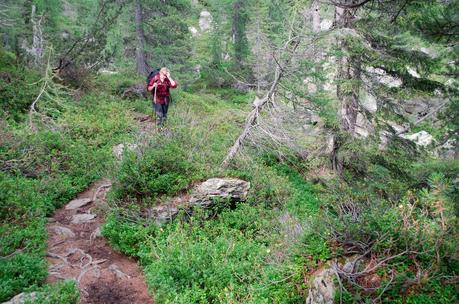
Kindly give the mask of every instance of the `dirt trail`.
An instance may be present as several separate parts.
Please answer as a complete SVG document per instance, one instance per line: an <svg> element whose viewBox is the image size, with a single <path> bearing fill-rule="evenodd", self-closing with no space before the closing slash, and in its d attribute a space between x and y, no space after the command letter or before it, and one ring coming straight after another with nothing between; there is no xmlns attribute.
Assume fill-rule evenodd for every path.
<svg viewBox="0 0 459 304"><path fill-rule="evenodd" d="M47 225L48 237L48 249L47 256L49 267L47 282L51 283L64 279L76 279L80 292L80 304L153 304L154 302L148 293L143 274L136 261L128 257L114 251L100 233L100 228L104 221L103 216L108 208L105 197L111 186L111 182L105 179L96 182L61 209L57 210ZM136 115L136 119L140 124L141 133L153 130L153 123L145 116Z"/></svg>

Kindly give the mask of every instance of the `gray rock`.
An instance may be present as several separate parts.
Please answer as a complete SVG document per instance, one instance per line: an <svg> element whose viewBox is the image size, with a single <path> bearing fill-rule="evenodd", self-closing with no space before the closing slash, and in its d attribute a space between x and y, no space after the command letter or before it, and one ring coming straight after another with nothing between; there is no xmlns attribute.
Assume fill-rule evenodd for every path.
<svg viewBox="0 0 459 304"><path fill-rule="evenodd" d="M312 278L310 282L310 288L308 292L308 296L306 300L306 304L333 304L333 301L336 288L334 284L334 279L335 275L333 270L329 268L324 268L315 274Z"/></svg>
<svg viewBox="0 0 459 304"><path fill-rule="evenodd" d="M379 135L380 142L379 146L379 150L385 150L390 140L393 135L391 132L385 131L381 131Z"/></svg>
<svg viewBox="0 0 459 304"><path fill-rule="evenodd" d="M58 226L51 226L50 229L52 230L58 235L64 238L64 239L68 238L72 238L76 236L75 235L72 230L66 227Z"/></svg>
<svg viewBox="0 0 459 304"><path fill-rule="evenodd" d="M80 208L92 202L92 199L90 198L83 198L79 199L75 199L69 202L65 207L66 210L72 210Z"/></svg>
<svg viewBox="0 0 459 304"><path fill-rule="evenodd" d="M207 207L214 204L215 199L228 199L232 201L244 201L246 198L250 187L250 183L239 179L233 178L212 178L198 185L193 189L189 203L191 205L197 205Z"/></svg>
<svg viewBox="0 0 459 304"><path fill-rule="evenodd" d="M420 146L427 146L431 144L434 140L432 135L431 135L425 131L421 131L416 133L408 135L400 135L400 137L407 139L414 142L415 143Z"/></svg>
<svg viewBox="0 0 459 304"><path fill-rule="evenodd" d="M111 264L108 268L108 270L114 274L118 280L131 279L131 277L125 273L120 269L118 265L114 264Z"/></svg>
<svg viewBox="0 0 459 304"><path fill-rule="evenodd" d="M449 140L444 143L444 144L437 148L438 155L442 158L445 159L456 159L457 155L459 155L459 145L457 144L457 140L453 139L449 139Z"/></svg>
<svg viewBox="0 0 459 304"><path fill-rule="evenodd" d="M377 102L376 98L371 94L365 91L361 92L361 100L360 102L362 107L366 110L372 113L375 113L377 110L378 109Z"/></svg>
<svg viewBox="0 0 459 304"><path fill-rule="evenodd" d="M80 214L75 214L72 219L71 223L73 224L77 224L89 222L96 218L96 215L87 213L84 213Z"/></svg>
<svg viewBox="0 0 459 304"><path fill-rule="evenodd" d="M90 238L90 240L94 240L94 239L102 237L102 234L101 229L102 228L98 227L91 233Z"/></svg>
<svg viewBox="0 0 459 304"><path fill-rule="evenodd" d="M228 200L232 202L239 201L245 201L247 197L250 186L250 183L236 178L212 178L196 186L191 192L189 199L185 200L176 198L171 201L175 203L166 204L149 209L147 217L154 220L158 224L162 224L173 220L178 214L180 209L188 211L197 206L208 208L216 204L220 200Z"/></svg>
<svg viewBox="0 0 459 304"><path fill-rule="evenodd" d="M398 133L404 132L407 128L407 126L403 126L391 121L386 121L387 124L391 127L392 127L395 132Z"/></svg>
<svg viewBox="0 0 459 304"><path fill-rule="evenodd" d="M192 26L191 26L188 28L193 37L194 37L198 35L198 29L196 27Z"/></svg>
<svg viewBox="0 0 459 304"><path fill-rule="evenodd" d="M205 11L201 11L199 21L199 26L202 32L207 31L211 29L212 25L212 17L209 11L203 10Z"/></svg>
<svg viewBox="0 0 459 304"><path fill-rule="evenodd" d="M320 29L323 31L328 30L332 27L333 21L330 19L323 19L320 24Z"/></svg>
<svg viewBox="0 0 459 304"><path fill-rule="evenodd" d="M27 301L32 302L36 300L37 296L37 292L25 293L24 292L17 295L8 301L3 303L4 304L22 304L26 302Z"/></svg>
<svg viewBox="0 0 459 304"><path fill-rule="evenodd" d="M179 212L178 208L174 206L170 205L160 205L162 206L155 207L149 210L149 217L155 219L156 223L158 224L162 224L168 222L172 220L176 217Z"/></svg>
<svg viewBox="0 0 459 304"><path fill-rule="evenodd" d="M112 154L119 160L121 160L124 152L127 148L128 151L133 151L139 146L136 144L129 144L131 143L124 144L123 143L113 146L112 150Z"/></svg>
<svg viewBox="0 0 459 304"><path fill-rule="evenodd" d="M357 137L361 137L365 138L369 136L373 131L373 127L371 123L362 113L358 113L357 115L355 129L355 133Z"/></svg>

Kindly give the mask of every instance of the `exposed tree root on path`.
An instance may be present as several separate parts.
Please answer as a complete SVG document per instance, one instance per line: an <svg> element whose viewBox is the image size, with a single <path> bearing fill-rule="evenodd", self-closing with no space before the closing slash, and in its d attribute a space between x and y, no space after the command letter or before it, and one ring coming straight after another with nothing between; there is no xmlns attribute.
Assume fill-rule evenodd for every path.
<svg viewBox="0 0 459 304"><path fill-rule="evenodd" d="M55 212L47 225L48 237L48 248L47 257L49 264L49 271L46 283L51 283L65 279L72 279L76 281L80 291L80 304L103 304L107 303L128 304L149 304L154 302L148 293L143 274L136 261L112 250L107 241L101 236L100 228L104 221L101 210L106 209L105 196L112 184L109 180L98 180L85 191L81 193L70 203ZM143 120L141 124L141 133L153 129L151 120Z"/></svg>

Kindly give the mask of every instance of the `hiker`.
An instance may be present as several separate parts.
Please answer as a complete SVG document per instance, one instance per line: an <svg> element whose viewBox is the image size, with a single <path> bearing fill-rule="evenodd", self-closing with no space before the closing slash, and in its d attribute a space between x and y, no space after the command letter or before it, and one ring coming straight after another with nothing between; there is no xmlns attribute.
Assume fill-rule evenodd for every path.
<svg viewBox="0 0 459 304"><path fill-rule="evenodd" d="M165 121L166 121L169 103L170 103L170 95L169 88L177 88L177 82L170 77L170 71L164 67L160 69L159 73L152 78L149 83L147 87L148 91L152 92L153 98L153 110L155 111L157 118L156 122L159 127L163 127Z"/></svg>

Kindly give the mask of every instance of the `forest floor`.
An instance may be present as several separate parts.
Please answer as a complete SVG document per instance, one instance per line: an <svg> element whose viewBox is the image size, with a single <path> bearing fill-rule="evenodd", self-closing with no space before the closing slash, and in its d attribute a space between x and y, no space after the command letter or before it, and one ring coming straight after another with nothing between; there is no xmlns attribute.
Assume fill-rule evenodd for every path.
<svg viewBox="0 0 459 304"><path fill-rule="evenodd" d="M107 241L101 234L101 227L104 223L104 216L109 208L105 197L112 184L109 179L102 179L92 184L89 188L79 194L75 199L56 211L47 223L48 241L47 259L49 263L47 283L51 283L65 279L72 279L76 281L80 292L80 304L96 303L101 304L107 303L130 304L140 303L145 304L154 303L148 292L143 273L135 260L113 250ZM140 125L141 133L154 131L154 125L147 115L136 115L136 119Z"/></svg>

